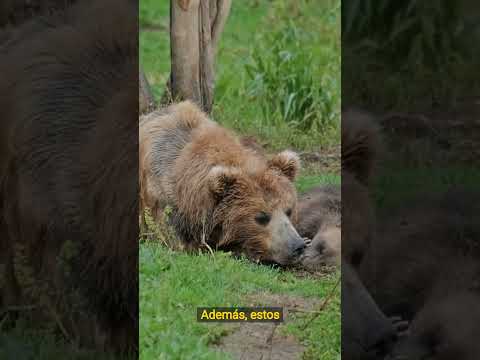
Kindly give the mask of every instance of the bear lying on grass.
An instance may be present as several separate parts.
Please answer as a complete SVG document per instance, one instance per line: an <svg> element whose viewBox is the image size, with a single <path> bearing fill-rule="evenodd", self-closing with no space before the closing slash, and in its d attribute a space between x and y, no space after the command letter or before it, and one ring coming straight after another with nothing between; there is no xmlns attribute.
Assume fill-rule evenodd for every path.
<svg viewBox="0 0 480 360"><path fill-rule="evenodd" d="M298 222L296 226L300 235L311 240L305 250L301 262L302 267L312 271L320 270L324 266L334 266L340 264L341 252L341 192L339 186L319 186L302 195L299 201L298 210Z"/></svg>
<svg viewBox="0 0 480 360"><path fill-rule="evenodd" d="M326 265L340 265L342 258L351 264L357 271L371 244L375 226L373 208L369 193L369 185L379 148L379 131L370 115L364 112L356 110L349 110L342 113L342 182L341 189L337 186L319 186L301 197L298 206L298 221L296 226L300 235L312 240L308 245L302 257L302 267L315 271ZM340 229L343 221L343 230Z"/></svg>
<svg viewBox="0 0 480 360"><path fill-rule="evenodd" d="M0 308L17 307L32 303L35 310L20 313L42 322L42 329L57 323L72 342L83 346L134 353L138 346L138 188L137 184L138 120L138 40L136 6L132 1L81 1L72 8L54 15L33 19L12 32L9 41L0 46L0 106L2 113L0 124Z"/></svg>
<svg viewBox="0 0 480 360"><path fill-rule="evenodd" d="M286 265L297 261L306 244L292 225L296 215L297 197L293 182L300 167L298 156L289 150L280 153L270 159L246 146L233 134L212 121L191 102L183 102L144 116L140 121L140 168L141 208L151 208L153 217L159 220L167 206L171 208L170 220L186 249L211 248L242 254L255 261L270 262Z"/></svg>

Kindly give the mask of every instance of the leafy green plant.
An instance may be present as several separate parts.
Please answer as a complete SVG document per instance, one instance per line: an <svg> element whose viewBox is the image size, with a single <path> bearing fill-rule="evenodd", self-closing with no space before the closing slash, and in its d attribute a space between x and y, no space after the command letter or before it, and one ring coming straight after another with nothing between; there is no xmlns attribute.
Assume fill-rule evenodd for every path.
<svg viewBox="0 0 480 360"><path fill-rule="evenodd" d="M311 74L309 70L311 63L311 58L306 54L299 52L296 48L296 41L299 36L294 23L290 22L286 28L279 32L272 35L262 47L254 49L252 56L253 64L246 64L246 71L252 81L251 95L263 97L266 101L262 109L263 115L267 118L269 113L278 112L281 116L283 121L290 123L296 122L296 125L305 128L311 128L315 117L315 91Z"/></svg>
<svg viewBox="0 0 480 360"><path fill-rule="evenodd" d="M266 120L279 119L297 129L303 131L318 129L328 126L334 121L336 104L334 97L334 92L329 89L326 82L322 84L321 79L315 79L313 71L315 67L312 54L308 52L305 44L308 40L308 35L297 26L293 20L288 20L277 31L265 33L251 54L251 62L244 65L250 82L249 96L262 99L261 105L262 115Z"/></svg>
<svg viewBox="0 0 480 360"><path fill-rule="evenodd" d="M421 101L427 105L438 103L453 103L460 93L467 93L478 86L468 74L474 72L479 63L474 61L476 48L471 46L478 38L479 18L465 16L464 1L453 2L448 0L430 1L413 0L407 1L379 0L350 0L344 2L342 8L342 37L343 63L342 72L345 81L345 98L349 100L354 92L362 104L383 105L387 107L396 105L403 106Z"/></svg>
<svg viewBox="0 0 480 360"><path fill-rule="evenodd" d="M468 50L463 40L466 29L465 24L460 15L460 2L454 2L446 0L434 1L422 1L416 0L404 1L382 0L350 0L345 3L342 14L343 41L354 46L359 50L375 53L387 60L393 65L400 66L408 61L414 62L415 64L437 69L447 65L455 57L464 57Z"/></svg>

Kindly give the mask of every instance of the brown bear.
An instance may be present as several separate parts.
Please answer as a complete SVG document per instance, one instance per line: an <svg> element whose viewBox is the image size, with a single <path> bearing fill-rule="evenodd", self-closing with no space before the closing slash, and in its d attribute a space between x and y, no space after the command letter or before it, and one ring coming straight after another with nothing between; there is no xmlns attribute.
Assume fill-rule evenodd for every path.
<svg viewBox="0 0 480 360"><path fill-rule="evenodd" d="M298 207L298 221L296 225L297 230L301 236L312 240L307 242L307 246L301 260L301 266L312 271L320 270L322 266L335 266L340 264L341 252L341 231L340 227L341 219L341 193L339 186L328 185L316 187L300 197Z"/></svg>
<svg viewBox="0 0 480 360"><path fill-rule="evenodd" d="M468 208L460 209L457 204L445 201L452 195L439 196L435 194L425 195L415 201L410 200L408 206L392 211L380 219L376 238L360 269L361 278L381 308L389 315L398 315L411 320L419 310L423 308L434 291L438 297L443 297L446 293L468 289L480 278L480 266L479 257L473 239L478 239L480 233L476 214L468 215Z"/></svg>
<svg viewBox="0 0 480 360"><path fill-rule="evenodd" d="M372 165L358 163L358 159L375 159L370 140L372 133L359 125L367 118L358 117L355 124L350 123L344 114L342 138L342 171L342 189L342 207L343 237L342 252L344 264L354 264L373 299L388 316L396 316L413 321L410 331L412 335L400 341L390 359L472 359L478 357L478 349L471 334L477 333L477 311L466 310L455 313L457 307L461 306L463 310L478 307L478 284L480 277L478 215L478 201L465 201L472 198L471 194L466 196L460 191L450 192L438 202L438 194L423 196L415 201L408 200L408 206L396 212L390 211L378 220L379 225L376 229L371 203L369 199L368 187L372 177ZM358 317L346 315L348 309L342 303L343 323L343 333L358 338L362 333L349 328L359 329ZM352 147L348 145L351 141L362 137L349 135L355 128L358 135L363 133L365 146ZM464 321L457 334L454 326L457 321ZM351 342L346 339L341 347L348 347ZM369 315L363 321L370 321Z"/></svg>
<svg viewBox="0 0 480 360"><path fill-rule="evenodd" d="M342 112L342 153L341 157L342 165L342 182L341 186L342 198L342 258L358 269L370 247L372 240L375 236L375 216L370 195L370 184L380 149L380 132L372 116L360 110L352 109Z"/></svg>
<svg viewBox="0 0 480 360"><path fill-rule="evenodd" d="M327 227L321 228L310 242L308 242L301 259L301 265L308 270L312 271L316 271L320 270L322 266L332 267L341 265L341 230L340 226L330 225Z"/></svg>
<svg viewBox="0 0 480 360"><path fill-rule="evenodd" d="M231 132L208 118L197 106L190 102L183 102L145 116L140 119L140 168L141 208L150 207L155 218L161 217L166 206L171 207L170 221L187 249L210 248L245 254L249 258L256 261L271 262L285 265L297 261L305 246L304 240L298 234L292 224L296 216L297 195L293 182L299 170L299 157L291 151L284 151L268 159L260 153L246 146Z"/></svg>
<svg viewBox="0 0 480 360"><path fill-rule="evenodd" d="M339 186L333 185L316 186L300 196L298 202L298 219L295 225L299 234L310 239L313 239L320 229L328 224L340 225L341 207L341 190Z"/></svg>
<svg viewBox="0 0 480 360"><path fill-rule="evenodd" d="M342 358L352 360L382 359L390 350L399 333L405 330L405 322L396 318L390 320L382 313L358 276L358 272L372 248L376 236L374 208L370 193L371 181L380 149L380 132L373 117L368 113L355 109L351 109L342 112L342 155L341 214L342 306Z"/></svg>
<svg viewBox="0 0 480 360"><path fill-rule="evenodd" d="M400 340L395 346L392 352L386 359L393 360L397 359L420 360L424 359L439 360L478 360L480 352L480 343L477 338L480 331L480 294L472 292L462 292L452 294L443 298L433 299L421 309L409 327L408 336Z"/></svg>
<svg viewBox="0 0 480 360"><path fill-rule="evenodd" d="M0 122L0 279L1 307L16 307L31 303L35 308L32 318L41 319L43 329L48 322L58 324L69 339L83 346L111 349L134 353L138 346L138 53L138 30L136 6L132 1L82 1L64 12L31 20L12 32L9 41L0 48L0 107L2 111Z"/></svg>
<svg viewBox="0 0 480 360"><path fill-rule="evenodd" d="M375 230L374 212L369 190L370 183L380 145L379 131L371 115L365 112L357 110L347 110L342 115L342 179L341 190L334 186L321 186L312 190L300 198L297 228L300 235L314 240L308 244L303 257L303 266L309 269L317 269L326 264L332 265L339 264L342 258L358 269L364 257L370 246Z"/></svg>
<svg viewBox="0 0 480 360"><path fill-rule="evenodd" d="M380 310L358 277L357 272L348 262L344 262L342 266L342 297L341 301L342 305L342 359L349 360L367 360L384 359L384 356L389 353L397 337L397 330L393 325L392 321L385 316Z"/></svg>

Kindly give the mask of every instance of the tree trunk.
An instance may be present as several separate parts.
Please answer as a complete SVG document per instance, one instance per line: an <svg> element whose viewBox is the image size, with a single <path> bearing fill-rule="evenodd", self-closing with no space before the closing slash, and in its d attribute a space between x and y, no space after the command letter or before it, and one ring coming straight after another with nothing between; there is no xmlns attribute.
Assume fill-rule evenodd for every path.
<svg viewBox="0 0 480 360"><path fill-rule="evenodd" d="M200 105L205 112L210 112L213 106L214 84L215 77L214 68L214 60L220 36L226 23L231 6L231 0L171 0L170 29L171 51L171 74L167 91L169 97L168 101L190 99Z"/></svg>

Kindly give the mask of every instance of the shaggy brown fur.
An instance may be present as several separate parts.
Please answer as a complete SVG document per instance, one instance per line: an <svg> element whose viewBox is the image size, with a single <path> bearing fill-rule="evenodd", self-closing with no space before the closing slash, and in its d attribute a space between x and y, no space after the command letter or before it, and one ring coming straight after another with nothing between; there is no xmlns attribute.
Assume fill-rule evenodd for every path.
<svg viewBox="0 0 480 360"><path fill-rule="evenodd" d="M342 206L342 257L357 269L363 261L365 255L370 249L372 240L375 236L375 217L369 190L357 181L354 176L347 172L342 172L342 193L343 197Z"/></svg>
<svg viewBox="0 0 480 360"><path fill-rule="evenodd" d="M342 151L342 171L347 171L355 176L358 181L364 185L368 186L372 177L380 149L380 135L378 127L369 113L356 109L350 109L342 112L342 133L341 137Z"/></svg>
<svg viewBox="0 0 480 360"><path fill-rule="evenodd" d="M439 360L477 360L480 353L480 343L477 338L480 331L480 294L471 292L462 292L452 294L446 297L433 299L422 308L413 321L409 329L409 336L398 342L392 353L387 359L393 360L398 359L420 360L424 359Z"/></svg>
<svg viewBox="0 0 480 360"><path fill-rule="evenodd" d="M389 211L384 217L378 219L378 229L374 233L374 217L368 192L368 186L371 182L375 159L376 127L368 125L368 118L364 116L354 117L355 112L351 111L344 114L342 126L342 202L343 237L342 252L345 262L352 263L358 269L362 281L382 310L388 315L400 316L404 319L412 320L411 335L400 341L390 359L476 359L480 349L471 335L478 332L478 315L476 310L472 310L480 300L479 282L480 278L478 214L478 196L469 195L457 189L439 200L437 195L425 196L414 201L408 200L408 206L396 212ZM360 143L350 147L349 142L357 138ZM347 322L343 328L355 325Z"/></svg>
<svg viewBox="0 0 480 360"><path fill-rule="evenodd" d="M48 15L56 11L63 10L76 1L74 0L2 0L0 3L0 27L7 25L13 25L17 26L20 25L29 19L35 16Z"/></svg>
<svg viewBox="0 0 480 360"><path fill-rule="evenodd" d="M342 183L341 190L334 187L318 187L301 197L299 203L299 220L296 225L300 235L313 240L304 253L303 265L310 269L318 269L323 263L334 264L339 264L341 257L358 269L374 235L374 214L368 188L379 149L379 134L378 129L373 120L367 113L353 110L348 110L342 114ZM343 228L341 233L339 227L343 221Z"/></svg>
<svg viewBox="0 0 480 360"><path fill-rule="evenodd" d="M246 147L251 149L258 153L258 154L265 155L267 154L265 149L259 141L253 136L244 136L240 138L241 143Z"/></svg>
<svg viewBox="0 0 480 360"><path fill-rule="evenodd" d="M476 240L480 235L477 214L468 214L468 207L458 207L459 203L447 202L432 195L423 197L415 202L409 200L409 206L398 210L379 220L378 235L361 268L361 277L382 309L388 314L399 315L409 319L413 317L435 293L438 299L451 292L471 289L480 279L480 265ZM448 193L444 199L451 198Z"/></svg>
<svg viewBox="0 0 480 360"><path fill-rule="evenodd" d="M382 313L358 277L357 272L352 268L348 262L344 262L342 272L342 358L350 360L367 360L384 359L384 357L390 350L396 338L396 333L391 321Z"/></svg>
<svg viewBox="0 0 480 360"><path fill-rule="evenodd" d="M7 285L3 290L6 303L17 304L23 301L36 304L43 309L45 298L30 293L48 288L48 302L56 314L55 323L61 323L70 336L84 344L133 351L137 345L138 331L138 291L137 282L138 254L138 189L137 185L138 117L138 66L137 25L135 6L108 0L102 2L84 1L67 12L28 23L16 31L1 57L0 107L3 111L0 126L1 213L0 234L8 255L0 259L5 262ZM78 310L73 293L85 306Z"/></svg>
<svg viewBox="0 0 480 360"><path fill-rule="evenodd" d="M331 266L340 264L341 250L341 196L340 187L336 186L321 186L311 190L300 197L298 207L298 221L296 225L298 231L301 236L312 240L305 250L301 263L302 267L313 271L318 270L325 265Z"/></svg>
<svg viewBox="0 0 480 360"><path fill-rule="evenodd" d="M300 235L308 238L312 240L320 229L328 224L332 224L336 226L340 226L341 206L341 194L340 187L331 185L333 186L320 186L312 189L299 197L298 208L298 220L296 226Z"/></svg>
<svg viewBox="0 0 480 360"><path fill-rule="evenodd" d="M342 209L341 213L342 225L341 237L342 261L342 356L349 359L382 359L389 350L395 338L395 330L379 309L362 283L361 279L356 279L358 285L348 294L344 293L343 289L357 273L367 254L371 251L372 243L375 238L375 216L369 190L380 145L378 129L372 117L366 113L355 110L349 110L342 113Z"/></svg>
<svg viewBox="0 0 480 360"><path fill-rule="evenodd" d="M295 178L299 168L299 159L293 152L285 151L268 160L261 154L244 146L236 136L212 121L194 105L187 101L142 117L140 125L140 172L141 206L151 208L155 218L162 216L163 208L168 205L173 208L172 223L188 248L192 249L207 245L211 247L246 254L250 259L286 263L291 262L292 249L287 248L287 242L299 243L299 237L285 214L296 219L296 193L292 182ZM259 224L262 216L265 224ZM289 234L280 234L288 230Z"/></svg>
<svg viewBox="0 0 480 360"><path fill-rule="evenodd" d="M369 185L374 169L379 150L379 132L373 118L366 113L354 110L347 110L342 115L342 237L342 257L357 269L361 263L367 251L374 236L375 218L369 191Z"/></svg>
<svg viewBox="0 0 480 360"><path fill-rule="evenodd" d="M301 259L301 266L311 271L319 271L324 266L339 266L341 262L341 230L339 226L331 225L319 230L315 236L307 246Z"/></svg>

